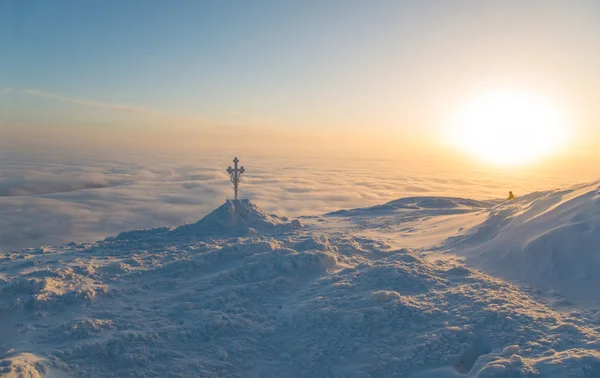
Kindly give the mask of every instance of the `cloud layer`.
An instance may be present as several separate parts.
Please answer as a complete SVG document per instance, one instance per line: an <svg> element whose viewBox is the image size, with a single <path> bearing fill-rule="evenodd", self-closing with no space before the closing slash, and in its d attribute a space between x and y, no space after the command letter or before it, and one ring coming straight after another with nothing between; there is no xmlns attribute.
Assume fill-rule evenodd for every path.
<svg viewBox="0 0 600 378"><path fill-rule="evenodd" d="M193 158L126 156L111 158L60 156L33 158L14 155L1 155L0 166L0 251L73 241L94 241L130 229L182 224L196 221L221 204L232 192L225 168L231 164L230 157L197 156ZM415 167L407 163L387 161L325 161L247 156L241 160L248 170L241 185L240 196L250 198L267 212L290 216L320 214L341 209L375 205L406 196L445 195L483 199L502 197L511 189L518 194L568 184L555 180L543 180L533 177L510 177L486 173L444 172Z"/></svg>

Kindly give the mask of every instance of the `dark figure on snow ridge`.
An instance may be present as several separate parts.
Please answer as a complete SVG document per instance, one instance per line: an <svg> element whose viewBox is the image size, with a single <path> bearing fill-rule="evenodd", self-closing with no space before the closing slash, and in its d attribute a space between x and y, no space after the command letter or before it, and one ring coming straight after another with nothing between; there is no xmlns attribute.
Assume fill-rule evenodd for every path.
<svg viewBox="0 0 600 378"><path fill-rule="evenodd" d="M511 200L515 198L515 197L512 191L509 191L508 201L509 200Z"/></svg>

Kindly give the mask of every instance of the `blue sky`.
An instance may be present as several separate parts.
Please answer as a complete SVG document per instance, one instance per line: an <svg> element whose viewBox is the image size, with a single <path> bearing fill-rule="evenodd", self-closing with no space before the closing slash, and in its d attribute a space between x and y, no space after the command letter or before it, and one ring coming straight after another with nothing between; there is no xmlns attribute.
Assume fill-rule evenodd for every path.
<svg viewBox="0 0 600 378"><path fill-rule="evenodd" d="M9 124L50 129L56 125L84 124L88 127L128 128L159 127L181 120L197 120L192 127L199 129L207 125L261 127L282 130L326 130L385 134L400 139L411 139L415 133L434 133L464 93L495 85L531 88L551 93L589 123L598 119L593 104L600 87L600 5L596 1L513 1L491 2L471 1L31 1L12 1L0 4L0 42L4 50L0 83L6 94L0 108Z"/></svg>
<svg viewBox="0 0 600 378"><path fill-rule="evenodd" d="M285 108L289 103L327 96L341 81L359 82L367 91L371 61L376 59L388 65L397 63L400 57L396 49L405 43L395 23L402 23L403 8L397 5L370 7L365 4L308 2L166 2L162 1L54 2L25 2L13 2L8 12L13 14L9 40L9 87L30 88L61 95L113 103L133 103L186 115L203 116L207 111L215 116L278 104ZM396 39L380 39L381 43L369 44L373 34L382 34L396 33ZM355 77L362 66L366 78ZM371 12L367 20L358 16L365 11ZM390 8L399 10L393 18L388 12Z"/></svg>

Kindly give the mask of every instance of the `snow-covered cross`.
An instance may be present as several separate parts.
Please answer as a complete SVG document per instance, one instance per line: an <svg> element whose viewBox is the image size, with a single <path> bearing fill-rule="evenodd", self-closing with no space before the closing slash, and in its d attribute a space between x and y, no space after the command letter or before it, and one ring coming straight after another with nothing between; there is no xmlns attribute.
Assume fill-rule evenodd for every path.
<svg viewBox="0 0 600 378"><path fill-rule="evenodd" d="M233 169L230 165L227 170L227 173L231 174L230 175L231 182L232 182L234 186L235 199L237 200L238 196L238 185L240 181L241 176L245 171L244 167L243 166L239 168L238 169L238 164L239 160L236 156L233 161L234 165Z"/></svg>

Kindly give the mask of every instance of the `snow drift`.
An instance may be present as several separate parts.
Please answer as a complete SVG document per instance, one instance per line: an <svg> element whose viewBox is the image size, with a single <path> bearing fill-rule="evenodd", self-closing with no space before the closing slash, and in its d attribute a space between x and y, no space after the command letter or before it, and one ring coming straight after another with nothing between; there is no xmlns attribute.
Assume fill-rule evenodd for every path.
<svg viewBox="0 0 600 378"><path fill-rule="evenodd" d="M554 293L558 293L576 301L585 301L592 300L600 304L600 294L596 288L600 286L600 181L589 184L576 186L569 189L534 193L503 203L491 208L488 218L481 224L474 227L463 236L450 239L447 245L452 252L466 256L470 262L490 272L506 278L517 280Z"/></svg>

